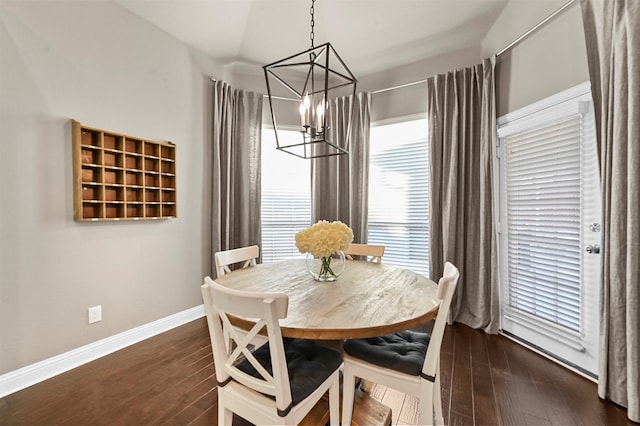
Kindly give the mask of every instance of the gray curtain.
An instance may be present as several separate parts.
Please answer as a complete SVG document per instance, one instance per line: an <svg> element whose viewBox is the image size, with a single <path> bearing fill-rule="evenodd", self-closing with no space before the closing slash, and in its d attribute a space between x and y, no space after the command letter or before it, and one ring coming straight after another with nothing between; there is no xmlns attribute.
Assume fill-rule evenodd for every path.
<svg viewBox="0 0 640 426"><path fill-rule="evenodd" d="M428 121L430 148L430 233L431 247L430 270L433 278L441 276L446 261L450 261L460 269L460 279L451 306L450 320L459 322L496 334L499 327L499 310L497 260L497 235L495 225L494 164L496 144L495 80L494 76L495 56L475 66L427 78Z"/></svg>
<svg viewBox="0 0 640 426"><path fill-rule="evenodd" d="M601 310L598 394L628 408L628 418L640 423L640 205L640 0L581 0L581 4L587 48L589 70L595 110L603 203L603 282L601 297Z"/></svg>
<svg viewBox="0 0 640 426"><path fill-rule="evenodd" d="M261 203L261 136L263 95L236 89L224 82L218 81L214 84L213 99L212 199L212 249L214 253L221 250L226 250L261 243L260 207Z"/></svg>
<svg viewBox="0 0 640 426"><path fill-rule="evenodd" d="M329 106L328 123L332 141L343 141L350 136L349 145L349 154L320 158L312 160L312 221L325 220L332 221L339 220L346 224L353 230L355 242L366 243L367 231L369 151L371 98L369 93L362 92L354 96L343 97L332 100ZM349 114L352 102L354 107L353 115L349 129Z"/></svg>

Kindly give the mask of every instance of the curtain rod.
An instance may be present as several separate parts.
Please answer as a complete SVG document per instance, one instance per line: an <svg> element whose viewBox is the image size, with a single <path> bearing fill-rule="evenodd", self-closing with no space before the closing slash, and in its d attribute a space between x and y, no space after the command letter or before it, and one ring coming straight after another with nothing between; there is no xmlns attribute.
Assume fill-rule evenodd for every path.
<svg viewBox="0 0 640 426"><path fill-rule="evenodd" d="M301 100L297 99L284 97L276 96L272 96L272 99L284 100L289 101L293 101L298 102ZM210 76L210 80L214 83L215 83L218 81L217 77L213 76ZM263 97L268 97L268 95L264 94L263 93Z"/></svg>
<svg viewBox="0 0 640 426"><path fill-rule="evenodd" d="M570 0L562 6L536 25L496 53L497 58L498 57L508 51L516 45L536 31L541 27L551 20L570 6L576 1L574 0Z"/></svg>
<svg viewBox="0 0 640 426"><path fill-rule="evenodd" d="M498 57L510 50L515 46L528 37L573 4L576 0L570 0L540 22L516 39L495 54ZM372 95L403 88L425 83L428 79L423 79L421 80L415 81L402 84L387 88L371 91ZM286 98L279 98L277 99L297 101L296 99ZM214 77L211 77L212 81L216 81Z"/></svg>
<svg viewBox="0 0 640 426"><path fill-rule="evenodd" d="M522 41L547 23L566 9L576 1L574 0L570 0L526 32L496 53L496 58L507 52ZM425 83L428 79L424 79L416 81L402 84L388 88L381 89L370 92L376 94L411 86Z"/></svg>

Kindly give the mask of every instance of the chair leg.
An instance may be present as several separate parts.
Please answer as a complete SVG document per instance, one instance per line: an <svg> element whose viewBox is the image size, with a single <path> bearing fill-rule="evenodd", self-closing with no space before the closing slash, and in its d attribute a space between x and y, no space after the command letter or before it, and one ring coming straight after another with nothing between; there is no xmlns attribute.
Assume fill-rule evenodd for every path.
<svg viewBox="0 0 640 426"><path fill-rule="evenodd" d="M444 421L443 414L441 393L440 376L439 371L438 371L434 385L433 400L435 419L435 424L439 426L444 426Z"/></svg>
<svg viewBox="0 0 640 426"><path fill-rule="evenodd" d="M434 385L433 383L423 379L421 384L420 407L421 412L420 415L420 424L424 426L430 426L434 424L434 408L433 391Z"/></svg>
<svg viewBox="0 0 640 426"><path fill-rule="evenodd" d="M343 371L343 396L342 419L341 424L344 425L350 426L352 417L354 399L355 385L355 378L352 374L349 368L346 365Z"/></svg>
<svg viewBox="0 0 640 426"><path fill-rule="evenodd" d="M340 397L340 378L339 374L336 374L331 387L329 390L329 403L330 425L333 426L338 426L340 423L339 411Z"/></svg>
<svg viewBox="0 0 640 426"><path fill-rule="evenodd" d="M221 404L219 400L218 403L218 425L231 426L233 417L233 412L225 408L223 404Z"/></svg>

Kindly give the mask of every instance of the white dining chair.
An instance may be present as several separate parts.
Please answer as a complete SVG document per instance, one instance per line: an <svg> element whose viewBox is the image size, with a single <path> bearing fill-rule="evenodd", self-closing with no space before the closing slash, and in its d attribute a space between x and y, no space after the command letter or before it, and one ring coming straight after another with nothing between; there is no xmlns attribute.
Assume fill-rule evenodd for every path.
<svg viewBox="0 0 640 426"><path fill-rule="evenodd" d="M335 425L339 424L339 381L342 356L340 352L312 341L301 339L283 339L279 323L280 319L286 318L288 310L288 296L283 293L266 293L242 291L225 287L206 277L201 287L212 346L215 369L215 377L218 387L218 424L231 425L234 413L255 424L298 424L325 394L329 391L330 424ZM229 315L244 317L256 317L257 323L247 334L237 334L230 322ZM252 337L262 330L266 331L268 343L253 351L249 347ZM227 329L234 343L231 347L226 345L223 329Z"/></svg>
<svg viewBox="0 0 640 426"><path fill-rule="evenodd" d="M419 398L420 416L420 425L444 424L440 387L439 368L440 350L452 298L456 288L459 275L458 270L452 263L446 262L443 275L438 282L437 298L440 303L434 326L431 334L418 332L409 330L377 337L364 339L351 339L344 342L343 399L342 424L350 425L353 411L354 393L345 390L355 389L355 377L388 387Z"/></svg>
<svg viewBox="0 0 640 426"><path fill-rule="evenodd" d="M259 248L256 244L251 246L216 252L214 258L218 277L225 275L227 273L231 272L230 266L239 263L243 262L242 268L253 266L255 266L260 253Z"/></svg>
<svg viewBox="0 0 640 426"><path fill-rule="evenodd" d="M214 254L214 258L218 277L220 277L231 272L230 266L242 263L241 267L242 269L256 265L260 253L259 246L255 245L245 247L217 252ZM252 339L252 344L257 347L263 345L267 340L264 336L259 334ZM239 333L245 333L245 331L240 328L236 327L236 331ZM228 332L225 332L227 337L225 340L229 345L229 339Z"/></svg>
<svg viewBox="0 0 640 426"><path fill-rule="evenodd" d="M382 259L385 249L385 245L377 245L367 244L351 243L349 247L344 251L345 257L349 260L354 260L352 256L358 256L365 257L369 261L373 263L381 263Z"/></svg>

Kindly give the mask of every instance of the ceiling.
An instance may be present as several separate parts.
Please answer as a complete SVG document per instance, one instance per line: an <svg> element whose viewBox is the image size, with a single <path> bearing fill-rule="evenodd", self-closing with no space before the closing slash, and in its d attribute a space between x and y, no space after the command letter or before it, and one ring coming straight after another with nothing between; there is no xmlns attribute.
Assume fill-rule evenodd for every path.
<svg viewBox="0 0 640 426"><path fill-rule="evenodd" d="M315 4L315 45L330 42L355 75L365 75L413 62L450 51L479 44L506 4L508 0L318 0ZM310 0L113 0L122 6L192 47L205 53L222 65L237 64L264 65L310 48Z"/></svg>

